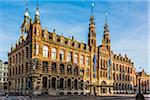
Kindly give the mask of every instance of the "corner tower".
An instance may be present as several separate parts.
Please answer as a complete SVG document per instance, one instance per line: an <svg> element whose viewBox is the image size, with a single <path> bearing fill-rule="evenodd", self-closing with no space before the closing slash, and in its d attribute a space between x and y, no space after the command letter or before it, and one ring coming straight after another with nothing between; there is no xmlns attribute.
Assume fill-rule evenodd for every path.
<svg viewBox="0 0 150 100"><path fill-rule="evenodd" d="M35 35L39 37L41 36L42 32L42 28L40 18L40 14L38 2L37 3L36 8L34 21L32 27L32 34L33 38Z"/></svg>
<svg viewBox="0 0 150 100"><path fill-rule="evenodd" d="M28 3L26 3L26 9L24 13L24 18L23 22L21 26L21 35L23 35L29 33L30 29L30 21L31 21L28 8Z"/></svg>

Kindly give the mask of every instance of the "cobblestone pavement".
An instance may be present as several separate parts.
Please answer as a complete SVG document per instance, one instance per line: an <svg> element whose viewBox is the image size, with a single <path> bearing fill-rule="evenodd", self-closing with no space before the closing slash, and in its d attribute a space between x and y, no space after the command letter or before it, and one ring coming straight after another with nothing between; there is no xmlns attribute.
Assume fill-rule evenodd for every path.
<svg viewBox="0 0 150 100"><path fill-rule="evenodd" d="M97 97L93 96L38 96L30 98L29 97L17 96L9 96L8 99L7 98L3 96L4 97L0 97L0 100L131 100L135 100L135 96L95 96ZM145 96L145 100L150 100L150 96Z"/></svg>

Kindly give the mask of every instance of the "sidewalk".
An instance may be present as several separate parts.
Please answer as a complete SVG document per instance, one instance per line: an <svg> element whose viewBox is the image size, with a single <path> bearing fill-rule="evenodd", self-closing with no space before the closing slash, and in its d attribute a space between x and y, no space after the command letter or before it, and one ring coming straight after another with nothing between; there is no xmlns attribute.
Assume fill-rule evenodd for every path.
<svg viewBox="0 0 150 100"><path fill-rule="evenodd" d="M114 96L122 96L135 97L137 95L135 94L101 94L96 96L109 96L107 97L111 96L109 97ZM144 97L150 98L150 94L144 94Z"/></svg>

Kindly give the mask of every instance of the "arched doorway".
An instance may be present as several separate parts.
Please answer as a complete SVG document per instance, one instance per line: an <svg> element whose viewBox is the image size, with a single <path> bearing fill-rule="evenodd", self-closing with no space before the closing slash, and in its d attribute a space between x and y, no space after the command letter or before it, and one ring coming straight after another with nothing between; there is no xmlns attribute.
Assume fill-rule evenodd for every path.
<svg viewBox="0 0 150 100"><path fill-rule="evenodd" d="M46 89L47 87L47 77L43 77L42 81L43 80L42 84L43 82L43 88Z"/></svg>
<svg viewBox="0 0 150 100"><path fill-rule="evenodd" d="M67 80L68 86L68 90L71 90L71 79L69 79Z"/></svg>
<svg viewBox="0 0 150 100"><path fill-rule="evenodd" d="M55 89L56 89L56 78L52 78L52 88Z"/></svg>
<svg viewBox="0 0 150 100"><path fill-rule="evenodd" d="M101 89L101 93L107 93L107 89L106 85L107 85L105 81L103 81L101 82L102 88Z"/></svg>
<svg viewBox="0 0 150 100"><path fill-rule="evenodd" d="M78 88L78 83L77 85L78 80L76 78L74 81L74 86L76 91Z"/></svg>
<svg viewBox="0 0 150 100"><path fill-rule="evenodd" d="M60 89L63 89L64 87L64 79L62 78L60 78Z"/></svg>

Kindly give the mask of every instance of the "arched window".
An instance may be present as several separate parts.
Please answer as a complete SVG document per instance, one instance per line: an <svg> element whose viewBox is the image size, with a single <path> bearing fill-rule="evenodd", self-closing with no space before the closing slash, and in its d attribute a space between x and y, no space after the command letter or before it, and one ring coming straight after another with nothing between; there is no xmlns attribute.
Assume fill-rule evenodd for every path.
<svg viewBox="0 0 150 100"><path fill-rule="evenodd" d="M56 86L56 78L52 78L52 88L54 88L55 90Z"/></svg>
<svg viewBox="0 0 150 100"><path fill-rule="evenodd" d="M52 60L56 60L56 48L52 48L51 52Z"/></svg>
<svg viewBox="0 0 150 100"><path fill-rule="evenodd" d="M19 64L21 60L21 53L19 51Z"/></svg>
<svg viewBox="0 0 150 100"><path fill-rule="evenodd" d="M60 61L64 61L64 51L62 49L60 52Z"/></svg>
<svg viewBox="0 0 150 100"><path fill-rule="evenodd" d="M34 46L34 54L37 55L39 54L39 46L40 45L36 44Z"/></svg>
<svg viewBox="0 0 150 100"><path fill-rule="evenodd" d="M48 72L48 62L47 61L43 61L43 72Z"/></svg>
<svg viewBox="0 0 150 100"><path fill-rule="evenodd" d="M67 54L67 62L71 62L72 58L72 54L73 53L69 52Z"/></svg>
<svg viewBox="0 0 150 100"><path fill-rule="evenodd" d="M64 89L64 79L62 78L60 78L60 89Z"/></svg>
<svg viewBox="0 0 150 100"><path fill-rule="evenodd" d="M83 76L84 76L84 69L82 69L84 68L80 69L80 75Z"/></svg>
<svg viewBox="0 0 150 100"><path fill-rule="evenodd" d="M77 65L78 61L78 54L74 54L74 63L76 63Z"/></svg>
<svg viewBox="0 0 150 100"><path fill-rule="evenodd" d="M65 72L64 65L65 64L60 64L60 72L63 73Z"/></svg>
<svg viewBox="0 0 150 100"><path fill-rule="evenodd" d="M90 64L89 57L86 57L86 66L89 66Z"/></svg>
<svg viewBox="0 0 150 100"><path fill-rule="evenodd" d="M67 80L68 86L68 90L71 90L71 79L69 79Z"/></svg>
<svg viewBox="0 0 150 100"><path fill-rule="evenodd" d="M68 74L72 74L72 68L69 64L67 67L67 72Z"/></svg>
<svg viewBox="0 0 150 100"><path fill-rule="evenodd" d="M46 57L47 59L48 55L48 46L43 46L43 57Z"/></svg>
<svg viewBox="0 0 150 100"><path fill-rule="evenodd" d="M52 65L51 71L54 72L58 71L56 69L56 63L53 62Z"/></svg>
<svg viewBox="0 0 150 100"><path fill-rule="evenodd" d="M81 55L80 60L80 64L83 65L84 65L84 59L83 55Z"/></svg>
<svg viewBox="0 0 150 100"><path fill-rule="evenodd" d="M78 80L76 78L74 81L74 87L76 91L78 88Z"/></svg>
<svg viewBox="0 0 150 100"><path fill-rule="evenodd" d="M74 69L74 75L77 76L78 74L78 69L77 65Z"/></svg>

